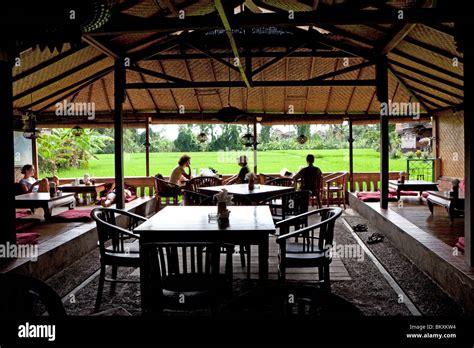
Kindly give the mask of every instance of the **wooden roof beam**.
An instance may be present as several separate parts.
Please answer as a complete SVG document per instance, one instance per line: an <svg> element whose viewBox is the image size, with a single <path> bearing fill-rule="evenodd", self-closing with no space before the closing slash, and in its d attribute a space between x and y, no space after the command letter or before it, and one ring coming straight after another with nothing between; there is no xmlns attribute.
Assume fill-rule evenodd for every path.
<svg viewBox="0 0 474 348"><path fill-rule="evenodd" d="M402 78L399 77L396 71L395 72L389 63L388 70L389 74L410 94L410 96L414 98L416 102L420 103L420 104L425 110L430 111L430 109L424 102L420 100L418 95L411 90L411 89Z"/></svg>
<svg viewBox="0 0 474 348"><path fill-rule="evenodd" d="M190 82L190 81L173 76L144 68L141 67L136 64L137 65L132 65L126 69L133 71L140 73L141 73L154 77L172 82L185 83Z"/></svg>
<svg viewBox="0 0 474 348"><path fill-rule="evenodd" d="M380 54L385 54L385 55L392 51L400 42L404 40L404 39L416 25L417 24L410 23L412 24L405 24L400 27L398 27L394 34L390 36L388 40L384 41L380 46Z"/></svg>
<svg viewBox="0 0 474 348"><path fill-rule="evenodd" d="M184 40L183 39L182 44L186 45L191 48L197 50L201 52L208 58L214 59L215 60L231 69L235 71L240 72L240 70L236 66L221 58L219 55L215 54L204 48ZM235 54L233 53L229 55L229 58L234 58ZM184 55L183 52L182 55Z"/></svg>

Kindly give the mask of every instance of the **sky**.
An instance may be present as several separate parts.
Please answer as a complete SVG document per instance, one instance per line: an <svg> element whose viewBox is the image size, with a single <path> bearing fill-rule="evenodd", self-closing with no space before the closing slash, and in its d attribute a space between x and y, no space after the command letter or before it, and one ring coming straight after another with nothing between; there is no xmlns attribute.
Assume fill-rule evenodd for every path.
<svg viewBox="0 0 474 348"><path fill-rule="evenodd" d="M179 125L173 125L169 124L171 125L151 125L151 129L155 132L157 132L161 130L163 130L163 136L171 140L177 139L176 138L178 134ZM272 127L276 128L274 129L279 129L285 132L292 130L295 128L291 125L277 125ZM311 132L313 132L326 126L327 125L311 125ZM257 128L257 132L260 132L261 127L258 123ZM140 133L145 130L140 129L139 131Z"/></svg>

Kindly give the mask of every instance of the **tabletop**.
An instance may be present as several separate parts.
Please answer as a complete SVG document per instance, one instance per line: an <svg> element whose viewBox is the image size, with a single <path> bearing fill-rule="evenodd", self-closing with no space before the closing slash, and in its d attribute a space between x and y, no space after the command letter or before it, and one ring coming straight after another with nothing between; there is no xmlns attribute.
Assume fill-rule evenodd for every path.
<svg viewBox="0 0 474 348"><path fill-rule="evenodd" d="M455 199L455 198L451 196L449 191L427 191L428 194L441 198L449 200L451 200ZM461 199L461 200L465 199L465 192L463 191L459 191L458 197L456 199Z"/></svg>
<svg viewBox="0 0 474 348"><path fill-rule="evenodd" d="M260 185L256 184L254 190L249 190L248 184L238 184L234 185L226 185L220 186L202 187L197 189L200 191L211 191L216 193L221 192L222 189L226 189L230 194L245 195L251 196L252 195L256 195L274 193L275 195L286 192L293 191L294 187L279 186L265 185Z"/></svg>
<svg viewBox="0 0 474 348"><path fill-rule="evenodd" d="M88 184L90 185L82 184L65 184L61 185L58 187L59 189L70 188L95 188L100 187L106 185L105 183L96 183L94 184Z"/></svg>
<svg viewBox="0 0 474 348"><path fill-rule="evenodd" d="M74 193L63 193L62 195L58 196L51 197L50 193L42 192L36 192L32 193L28 193L16 196L15 195L15 200L20 201L52 201L64 198L69 197L69 196L74 197Z"/></svg>
<svg viewBox="0 0 474 348"><path fill-rule="evenodd" d="M167 206L160 211L145 222L138 226L134 231L136 233L142 233L148 231L162 232L191 231L201 232L206 231L222 231L217 222L209 220L209 213L217 213L217 207L213 206ZM229 220L229 226L224 229L227 231L261 231L271 233L275 233L275 227L271 213L268 206L227 206L230 211Z"/></svg>
<svg viewBox="0 0 474 348"><path fill-rule="evenodd" d="M389 180L389 183L395 185L432 185L436 185L436 183L428 181L420 180L405 180L405 182L403 183L401 183L396 180Z"/></svg>

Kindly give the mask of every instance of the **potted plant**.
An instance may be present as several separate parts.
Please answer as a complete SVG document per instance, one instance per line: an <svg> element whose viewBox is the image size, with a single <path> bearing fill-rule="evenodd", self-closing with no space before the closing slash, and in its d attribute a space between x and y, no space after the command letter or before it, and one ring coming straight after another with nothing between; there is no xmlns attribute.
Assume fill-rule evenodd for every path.
<svg viewBox="0 0 474 348"><path fill-rule="evenodd" d="M416 150L415 154L419 159L421 157L422 153L422 151L420 150Z"/></svg>

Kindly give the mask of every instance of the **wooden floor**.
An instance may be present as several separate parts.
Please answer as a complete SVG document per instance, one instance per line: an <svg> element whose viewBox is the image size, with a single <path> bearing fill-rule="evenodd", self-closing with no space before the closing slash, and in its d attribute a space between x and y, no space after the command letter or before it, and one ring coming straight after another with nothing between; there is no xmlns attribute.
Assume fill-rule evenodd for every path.
<svg viewBox="0 0 474 348"><path fill-rule="evenodd" d="M423 230L432 235L452 247L455 245L459 237L464 236L464 222L463 218L455 218L452 226L446 210L442 207L435 205L433 216L430 212L425 200L421 200L417 197L403 197L403 206L399 207L397 202L389 203L389 208L393 210Z"/></svg>

